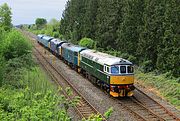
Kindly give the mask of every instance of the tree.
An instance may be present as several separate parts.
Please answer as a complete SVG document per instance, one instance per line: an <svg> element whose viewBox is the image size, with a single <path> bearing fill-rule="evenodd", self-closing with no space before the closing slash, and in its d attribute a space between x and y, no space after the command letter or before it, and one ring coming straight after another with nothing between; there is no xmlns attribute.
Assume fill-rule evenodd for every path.
<svg viewBox="0 0 180 121"><path fill-rule="evenodd" d="M163 28L164 30L161 43L158 44L158 50L157 48L158 54L157 61L156 65L159 70L163 72L172 71L170 72L174 75L173 76L179 77L180 73L180 63L179 59L180 55L180 35L179 33L180 23L179 19L180 15L180 11L178 2L180 2L177 0L167 1L165 8Z"/></svg>
<svg viewBox="0 0 180 121"><path fill-rule="evenodd" d="M43 27L47 24L47 20L43 18L37 18L35 21L35 23L38 29Z"/></svg>
<svg viewBox="0 0 180 121"><path fill-rule="evenodd" d="M96 28L97 23L96 25L97 16L98 6L98 1L100 0L88 0L88 1L86 0L85 3L85 9L84 7L85 13L84 12L85 16L84 14L83 18L82 33L82 37L88 37L94 39L95 39L95 34L97 26Z"/></svg>
<svg viewBox="0 0 180 121"><path fill-rule="evenodd" d="M53 30L53 32L58 31L59 31L60 22L54 18L52 19L48 22L48 25L52 26Z"/></svg>
<svg viewBox="0 0 180 121"><path fill-rule="evenodd" d="M122 17L121 21L122 21L120 25L117 33L118 35L117 41L116 42L118 46L117 49L121 51L123 51L123 53L126 53L135 55L136 53L136 46L135 46L139 39L140 29L143 24L142 19L143 10L144 5L143 0L135 0L137 1L130 0L126 0L121 3L122 5L121 11Z"/></svg>
<svg viewBox="0 0 180 121"><path fill-rule="evenodd" d="M111 48L115 49L116 48L116 44L115 41L117 38L117 31L120 24L122 20L121 21L122 17L121 9L122 7L122 1L114 0L100 0L97 14L97 25L96 36L97 46L102 47L107 50Z"/></svg>
<svg viewBox="0 0 180 121"><path fill-rule="evenodd" d="M144 61L148 61L152 69L151 71L156 68L157 56L158 52L157 51L157 47L160 43L162 41L163 33L164 12L164 1L150 0L145 0L145 6L143 14L143 18L144 24L142 28L142 32L140 34L138 45L138 49L137 53L139 57L140 60Z"/></svg>
<svg viewBox="0 0 180 121"><path fill-rule="evenodd" d="M11 12L11 8L6 4L8 3L4 3L4 4L0 6L0 27L4 28L5 31L9 31L12 27L11 20L12 22L11 17L12 13Z"/></svg>
<svg viewBox="0 0 180 121"><path fill-rule="evenodd" d="M26 55L30 52L31 48L31 47L28 42L29 41L24 41L27 39L23 36L22 36L20 32L14 30L10 32L6 35L6 37L2 42L2 52L3 50L2 54L7 61L14 58L20 57L24 55Z"/></svg>

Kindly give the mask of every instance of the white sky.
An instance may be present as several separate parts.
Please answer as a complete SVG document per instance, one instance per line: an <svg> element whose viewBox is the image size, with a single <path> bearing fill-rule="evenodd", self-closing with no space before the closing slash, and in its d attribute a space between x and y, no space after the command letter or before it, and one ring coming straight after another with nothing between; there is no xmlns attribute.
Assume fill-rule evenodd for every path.
<svg viewBox="0 0 180 121"><path fill-rule="evenodd" d="M12 22L14 25L23 24L31 24L35 23L35 19L40 17L45 18L49 21L50 19L55 18L59 20L61 20L60 19L62 15L63 10L65 9L65 5L67 0L0 0L0 5L4 4L2 3L6 3L11 7L12 15Z"/></svg>

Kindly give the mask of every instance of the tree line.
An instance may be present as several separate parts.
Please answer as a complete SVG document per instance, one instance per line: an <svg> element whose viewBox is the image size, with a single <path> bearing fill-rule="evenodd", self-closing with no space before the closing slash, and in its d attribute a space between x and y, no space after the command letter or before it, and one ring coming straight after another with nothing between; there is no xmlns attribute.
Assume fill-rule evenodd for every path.
<svg viewBox="0 0 180 121"><path fill-rule="evenodd" d="M144 71L148 72L150 71L157 70L158 73L166 72L170 72L174 76L178 77L180 74L180 60L179 62L180 54L180 7L179 0L69 0L66 5L65 9L62 16L60 27L60 32L64 37L66 39L70 40L74 43L79 43L80 40L85 37L93 39L96 42L97 48L103 48L104 51L116 51L122 54L117 56L123 55L127 55L132 57L134 63L144 67Z"/></svg>

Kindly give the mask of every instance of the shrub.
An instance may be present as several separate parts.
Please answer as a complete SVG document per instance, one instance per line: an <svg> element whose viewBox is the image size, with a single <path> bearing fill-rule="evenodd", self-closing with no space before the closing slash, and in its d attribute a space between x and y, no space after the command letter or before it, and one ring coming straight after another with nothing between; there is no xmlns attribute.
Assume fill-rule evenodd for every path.
<svg viewBox="0 0 180 121"><path fill-rule="evenodd" d="M107 118L108 120L113 112L113 108L111 107L107 110L109 111L106 111L104 115L106 118L106 120Z"/></svg>
<svg viewBox="0 0 180 121"><path fill-rule="evenodd" d="M178 79L177 77L177 82L180 83L180 76Z"/></svg>
<svg viewBox="0 0 180 121"><path fill-rule="evenodd" d="M59 37L62 41L64 38L64 36L60 34Z"/></svg>
<svg viewBox="0 0 180 121"><path fill-rule="evenodd" d="M0 54L0 88L2 86L2 82L4 73L5 65L5 61L4 56L3 58Z"/></svg>
<svg viewBox="0 0 180 121"><path fill-rule="evenodd" d="M180 83L178 83L178 79L171 77L170 79L169 75L168 77L169 73L157 75L157 74L153 72L149 73L142 73L141 71L137 70L136 71L136 77L140 83L141 83L146 86L150 86L150 89L152 86L156 90L160 92L159 94L160 94L164 97L179 109L180 109L180 102L179 97L180 93L179 88L180 90Z"/></svg>
<svg viewBox="0 0 180 121"><path fill-rule="evenodd" d="M137 64L137 58L135 56L129 55L128 60L135 64Z"/></svg>
<svg viewBox="0 0 180 121"><path fill-rule="evenodd" d="M86 47L92 49L94 46L94 40L93 40L89 38L82 38L79 43L80 46Z"/></svg>
<svg viewBox="0 0 180 121"><path fill-rule="evenodd" d="M55 38L59 38L59 33L57 32L53 32L53 37Z"/></svg>
<svg viewBox="0 0 180 121"><path fill-rule="evenodd" d="M46 31L45 29L45 34L49 36L53 36L53 31L51 29L47 29Z"/></svg>
<svg viewBox="0 0 180 121"><path fill-rule="evenodd" d="M64 102L64 98L63 96L59 96L51 91L52 90L48 90L47 93L43 94L38 92L34 93L30 92L33 90L31 90L28 88L27 88L24 90L19 90L4 88L0 88L0 105L0 119L5 121L8 120L45 120L58 121L56 120L66 121L70 121L70 117L67 114L67 113L63 107L59 108L57 107L63 103Z"/></svg>
<svg viewBox="0 0 180 121"><path fill-rule="evenodd" d="M143 70L145 73L148 72L152 71L153 69L152 64L153 64L151 60L147 60L149 61L144 61L141 66Z"/></svg>
<svg viewBox="0 0 180 121"><path fill-rule="evenodd" d="M28 55L24 55L20 57L11 59L5 62L7 63L5 65L3 71L4 74L2 76L3 80L3 84L8 84L13 86L17 88L21 88L25 86L26 86L24 81L21 81L23 76L22 76L27 69L31 69L34 65L34 63L32 59L31 54L26 54Z"/></svg>
<svg viewBox="0 0 180 121"><path fill-rule="evenodd" d="M13 58L22 56L27 54L31 52L31 45L27 42L25 37L20 34L22 33L17 32L19 31L13 30L11 32L7 34L6 38L4 39L2 43L3 45L3 53L2 53L6 60L12 59Z"/></svg>
<svg viewBox="0 0 180 121"><path fill-rule="evenodd" d="M39 30L39 34L45 34L45 30L43 28L40 32Z"/></svg>
<svg viewBox="0 0 180 121"><path fill-rule="evenodd" d="M129 55L130 54L124 53L123 53L119 56L124 59L128 59Z"/></svg>

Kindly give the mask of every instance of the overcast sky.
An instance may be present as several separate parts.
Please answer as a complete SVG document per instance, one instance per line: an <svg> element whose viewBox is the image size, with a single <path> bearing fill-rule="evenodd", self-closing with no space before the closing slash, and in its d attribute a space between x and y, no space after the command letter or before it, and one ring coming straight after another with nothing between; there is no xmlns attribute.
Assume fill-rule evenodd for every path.
<svg viewBox="0 0 180 121"><path fill-rule="evenodd" d="M35 21L35 19L40 17L45 18L49 21L50 19L55 18L59 20L61 20L60 19L62 15L63 10L65 9L65 5L67 0L0 0L0 5L3 5L1 4L6 3L11 7L12 11L12 22L14 25L23 24L33 24Z"/></svg>

